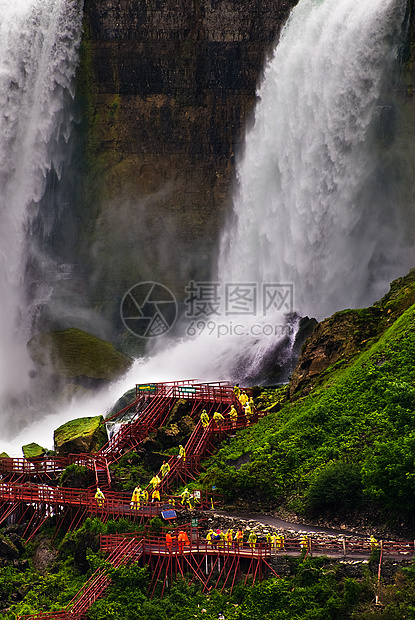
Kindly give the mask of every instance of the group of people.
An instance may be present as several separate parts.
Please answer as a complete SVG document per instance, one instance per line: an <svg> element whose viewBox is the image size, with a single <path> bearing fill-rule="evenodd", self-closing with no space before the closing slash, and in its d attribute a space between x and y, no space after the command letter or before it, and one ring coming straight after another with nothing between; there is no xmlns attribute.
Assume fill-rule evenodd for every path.
<svg viewBox="0 0 415 620"><path fill-rule="evenodd" d="M216 427L220 427L224 423L225 419L223 415L220 412L216 411L213 414L212 418L216 426ZM204 428L207 428L210 422L209 414L207 413L206 409L203 409L203 410L200 417L202 424Z"/></svg>
<svg viewBox="0 0 415 620"><path fill-rule="evenodd" d="M181 498L181 503L183 506L187 506L190 510L194 510L196 503L200 502L199 501L199 500L195 495L194 493L190 493L190 492L187 487L186 487L180 496Z"/></svg>
<svg viewBox="0 0 415 620"><path fill-rule="evenodd" d="M245 391L240 389L238 385L235 385L233 389L236 397L237 397L242 407L245 416L247 421L247 425L250 425L251 419L255 412L255 407L254 402L252 396L248 397Z"/></svg>
<svg viewBox="0 0 415 620"><path fill-rule="evenodd" d="M163 478L168 474L171 468L169 464L164 460L160 468L159 474L155 474L150 480L151 492L151 502L157 502L161 501L159 486ZM149 492L144 488L143 490L139 484L135 488L132 494L130 505L131 509L136 510L140 509L141 505L147 504L149 500Z"/></svg>
<svg viewBox="0 0 415 620"><path fill-rule="evenodd" d="M234 549L243 546L245 534L243 530L240 528L235 532L232 528L222 532L219 528L215 531L212 529L208 530L206 537L208 544L215 548L230 548ZM284 536L276 532L273 535L270 531L266 536L266 541L276 553L276 551L284 550L285 546ZM247 544L253 549L255 549L257 544L257 535L254 529L248 531ZM307 546L307 537L303 537L300 542L301 547Z"/></svg>
<svg viewBox="0 0 415 620"><path fill-rule="evenodd" d="M244 534L243 530L239 528L236 532L231 528L226 531L222 531L218 528L216 532L212 529L209 530L206 535L206 540L211 547L220 548L237 548L243 546L244 540ZM249 533L247 541L251 548L255 548L257 540L256 532L252 529Z"/></svg>
<svg viewBox="0 0 415 620"><path fill-rule="evenodd" d="M234 392L240 403L247 421L247 425L250 425L251 419L255 412L255 405L252 396L249 398L245 391L241 391L239 387L235 385ZM232 404L229 414L230 420L233 428L237 428L238 412L234 405ZM223 425L225 418L223 414L217 411L214 411L212 418L217 428L219 428ZM207 428L210 422L209 414L207 412L204 408L200 417L203 427Z"/></svg>
<svg viewBox="0 0 415 620"><path fill-rule="evenodd" d="M166 534L166 545L169 552L175 545L177 540L178 551L183 554L184 547L190 545L190 542L187 534L184 530L180 530L177 536L177 539L171 535L168 531Z"/></svg>
<svg viewBox="0 0 415 620"><path fill-rule="evenodd" d="M171 470L169 463L163 461L160 471L152 477L149 484L151 495L151 502L161 502L160 490L159 486L163 479ZM147 488L143 488L138 484L134 489L131 497L130 506L132 510L138 510L149 502L150 497ZM194 508L199 499L186 488L181 494L181 504L191 509ZM105 501L105 495L98 487L95 495L95 499L98 507L103 508ZM179 454L180 458L185 459L184 447L180 446L182 450ZM173 506L175 505L175 499L169 499L168 503Z"/></svg>

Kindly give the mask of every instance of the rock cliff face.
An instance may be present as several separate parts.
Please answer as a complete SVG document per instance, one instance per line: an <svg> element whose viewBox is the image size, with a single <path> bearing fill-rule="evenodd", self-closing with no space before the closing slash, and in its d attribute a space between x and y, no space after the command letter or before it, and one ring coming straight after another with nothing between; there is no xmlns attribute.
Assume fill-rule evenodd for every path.
<svg viewBox="0 0 415 620"><path fill-rule="evenodd" d="M230 200L235 156L243 140L244 130L255 100L255 92L266 57L271 53L281 28L297 0L193 0L186 2L179 0L86 0L82 58L79 76L87 125L86 166L88 183L81 250L86 258L92 254L93 286L90 293L93 304L101 304L103 314L109 317L118 311L119 299L133 285L145 279L168 284L180 300L184 295L183 289L190 278L201 280L209 276L212 257Z"/></svg>
<svg viewBox="0 0 415 620"><path fill-rule="evenodd" d="M256 90L266 58L271 54L283 25L297 0L163 0L85 0L84 32L78 86L83 111L86 158L83 167L87 180L84 205L80 211L81 235L79 246L79 263L85 267L88 277L88 301L108 322L103 336L112 338L111 329L123 330L119 316L120 300L129 288L142 281L157 281L168 286L179 301L185 298L184 288L190 279L203 280L210 277L221 229L230 208L234 176L235 155L241 150L245 131L253 111ZM403 133L414 136L414 45L408 46L404 55L405 81L399 88ZM409 40L415 41L415 20L412 14ZM407 153L408 168L415 169L413 154ZM412 209L413 193L408 198L408 212Z"/></svg>
<svg viewBox="0 0 415 620"><path fill-rule="evenodd" d="M412 269L407 275L392 282L388 293L378 302L371 307L357 310L346 310L337 313L318 324L313 333L304 344L297 364L293 372L289 387L289 393L290 397L308 394L317 382L324 380L326 371L334 364L348 363L366 348L370 346L409 308L415 303L415 269Z"/></svg>

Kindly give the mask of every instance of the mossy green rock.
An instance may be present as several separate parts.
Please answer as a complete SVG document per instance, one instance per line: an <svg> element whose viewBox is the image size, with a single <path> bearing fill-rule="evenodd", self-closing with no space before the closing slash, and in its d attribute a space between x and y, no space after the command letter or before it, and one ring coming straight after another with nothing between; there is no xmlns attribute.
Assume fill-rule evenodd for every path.
<svg viewBox="0 0 415 620"><path fill-rule="evenodd" d="M38 444L33 442L32 443L22 446L22 450L23 454L26 459L40 458L45 456L47 450Z"/></svg>
<svg viewBox="0 0 415 620"><path fill-rule="evenodd" d="M66 379L71 379L82 376L94 379L111 380L125 373L133 361L115 348L112 344L76 328L70 328L65 330L38 334L29 341L28 348L32 359L37 366Z"/></svg>
<svg viewBox="0 0 415 620"><path fill-rule="evenodd" d="M107 430L106 429L103 416L90 417L74 419L64 424L54 431L54 443L57 456L64 456L73 453L89 453L98 451L108 440Z"/></svg>

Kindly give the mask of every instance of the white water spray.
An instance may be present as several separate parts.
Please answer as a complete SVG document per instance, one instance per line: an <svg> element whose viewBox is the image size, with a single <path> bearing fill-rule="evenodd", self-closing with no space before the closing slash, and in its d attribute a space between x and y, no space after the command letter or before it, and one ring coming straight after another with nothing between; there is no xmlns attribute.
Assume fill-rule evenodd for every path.
<svg viewBox="0 0 415 620"><path fill-rule="evenodd" d="M235 202L236 222L224 236L220 264L221 278L230 281L290 282L294 284L296 305L300 313L323 318L342 308L368 306L385 293L391 280L406 273L413 264L413 239L406 245L404 235L409 222L404 210L405 190L405 163L395 146L396 103L393 99L399 73L398 52L403 40L403 27L407 2L403 0L301 0L292 13L273 56L266 68L256 109L254 126L246 137L245 154L238 168L238 193Z"/></svg>
<svg viewBox="0 0 415 620"><path fill-rule="evenodd" d="M253 125L246 137L244 153L237 168L238 187L234 202L233 222L223 234L217 279L223 283L248 283L255 284L259 302L264 286L293 284L295 309L301 316L307 315L322 319L340 309L369 305L385 294L392 279L405 274L413 264L413 239L405 241L405 231L412 228L405 201L411 175L405 171L407 153L394 135L398 123L395 98L399 72L399 47L403 43L406 0L300 0L290 17L273 56L265 68ZM140 374L144 380L191 377L257 381L266 380L270 366L286 368L292 342L269 329L284 324L284 307L264 317L264 301L254 316L231 317L245 328L221 338L205 329L199 338L184 342L169 350L163 342ZM210 317L226 331L231 319L223 314L221 319ZM259 323L266 329L252 333L252 326Z"/></svg>
<svg viewBox="0 0 415 620"><path fill-rule="evenodd" d="M66 153L65 145L68 141L73 120L66 103L74 97L74 75L78 57L77 52L80 41L82 13L80 0L0 0L0 294L0 400L4 408L4 400L19 394L27 387L30 363L26 350L33 314L37 309L28 306L24 281L28 252L33 249L32 240L34 236L31 226L38 212L39 203L44 195L48 174L52 171L59 180ZM42 221L44 233L51 228L53 221ZM45 299L51 293L46 283L41 294ZM47 262L46 257L39 257L39 263ZM50 271L53 265L42 265Z"/></svg>

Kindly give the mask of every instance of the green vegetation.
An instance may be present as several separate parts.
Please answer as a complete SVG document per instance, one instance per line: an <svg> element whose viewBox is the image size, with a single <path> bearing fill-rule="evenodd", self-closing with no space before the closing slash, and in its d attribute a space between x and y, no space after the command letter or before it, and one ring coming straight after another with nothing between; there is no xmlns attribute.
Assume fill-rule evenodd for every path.
<svg viewBox="0 0 415 620"><path fill-rule="evenodd" d="M0 571L0 598L3 608L0 617L6 620L12 620L16 614L31 613L42 610L58 610L64 608L97 567L106 567L111 578L111 583L105 597L93 604L87 614L88 620L135 620L138 616L144 620L193 620L216 620L221 612L227 620L385 620L399 620L412 617L415 603L415 565L400 569L388 583L377 586L376 567L363 569L363 576L357 579L348 576L344 565L332 563L326 558L287 559L290 574L282 578L269 578L253 586L250 577L245 587L243 579L236 583L232 593L226 588L203 593L200 584L190 581L189 575L165 585L164 597L160 599L163 582L157 584L153 597L149 595L151 575L147 567L135 563L114 570L97 551L98 534L113 532L114 521L105 525L97 519L88 519L82 528L65 536L59 546L59 552L49 572L42 574L34 569L32 559L35 548L26 554L26 569L20 570L10 565ZM377 593L381 604L377 608L373 603ZM117 529L124 530L127 523L118 523Z"/></svg>
<svg viewBox="0 0 415 620"><path fill-rule="evenodd" d="M396 286L385 300L384 324L379 329L380 336L371 342L347 364L337 363L324 372L324 379L316 382L308 395L281 404L281 389L277 393L278 407L271 407L269 391L257 398L257 405L272 411L256 425L242 431L210 460L203 481L206 489L215 486L231 502L244 498L244 502L284 507L305 515L335 512L344 516L359 510L366 510L368 502L382 513L382 518L405 520L411 527L415 521L415 305L411 305L399 317L399 312L414 296L413 272L409 284L406 280L400 288ZM396 321L390 318L393 312L397 313Z"/></svg>
<svg viewBox="0 0 415 620"><path fill-rule="evenodd" d="M27 459L39 458L45 456L46 453L46 449L34 442L30 443L23 446L22 447L23 456Z"/></svg>
<svg viewBox="0 0 415 620"><path fill-rule="evenodd" d="M112 487L118 491L132 492L136 485L144 485L146 486L153 475L152 471L144 465L142 456L136 453L129 453L124 455L123 455L117 463L112 465L110 469L111 471Z"/></svg>
<svg viewBox="0 0 415 620"><path fill-rule="evenodd" d="M95 481L94 475L92 471L86 467L82 466L79 466L75 464L71 464L64 469L59 478L59 485L63 487L72 488L87 488L93 485Z"/></svg>
<svg viewBox="0 0 415 620"><path fill-rule="evenodd" d="M325 365L318 376L305 373L297 390L292 385L273 389L254 388L255 405L268 415L222 444L220 450L206 462L207 471L189 487L216 488L230 502L252 508L289 510L309 518L340 517L352 525L358 517L368 515L382 524L404 523L411 536L415 531L415 271L392 284L391 291L373 308L339 313L340 341L345 343L340 358ZM250 575L243 575L231 594L226 587L203 593L200 586L186 577L168 584L161 599L162 582L156 585L153 598L149 596L150 569L134 563L119 569L109 567L99 551L99 534L138 530L137 525L126 519L102 523L98 518L86 520L80 529L56 537L54 553L47 572L36 563L38 547L55 534L53 517L22 552L15 535L2 534L5 552L0 564L0 617L9 620L18 614L63 608L99 565L107 568L112 580L106 597L96 602L88 612L88 620L110 620L115 617L166 620L217 619L222 612L227 620L393 620L415 617L415 565L404 567L393 576L377 583L378 548L358 578L344 564L331 562L326 558L286 558L288 569L281 579L270 578L251 587ZM131 491L137 483L146 484L167 453L176 451L177 442L191 432L185 401L176 405L164 427L151 435L143 446L145 452L125 454L111 469L115 489ZM62 473L59 483L64 486L88 486L89 470L72 464ZM83 419L70 423L66 431L83 433L88 420ZM160 533L164 522L154 517L147 526L154 533ZM336 329L336 315L325 324ZM101 428L102 418L93 420L94 428ZM374 605L376 595L381 604Z"/></svg>
<svg viewBox="0 0 415 620"><path fill-rule="evenodd" d="M149 580L146 569L135 566L111 571L112 582L107 598L94 604L87 616L92 620L117 619L121 617L130 620L136 619L138 613L143 620L155 618L159 620L189 620L196 618L207 620L217 620L219 614L224 613L226 620L307 620L311 619L328 620L342 618L351 618L351 614L359 604L359 599L364 600L371 595L370 588L366 588L352 579L342 579L337 569L321 560L312 561L308 560L303 563L293 563L294 577L286 579L270 579L253 587L243 587L243 583L238 584L231 596L228 592L211 591L208 595L202 594L201 589L197 584L189 585L184 579L173 584L161 600L157 594L150 601L147 595Z"/></svg>

